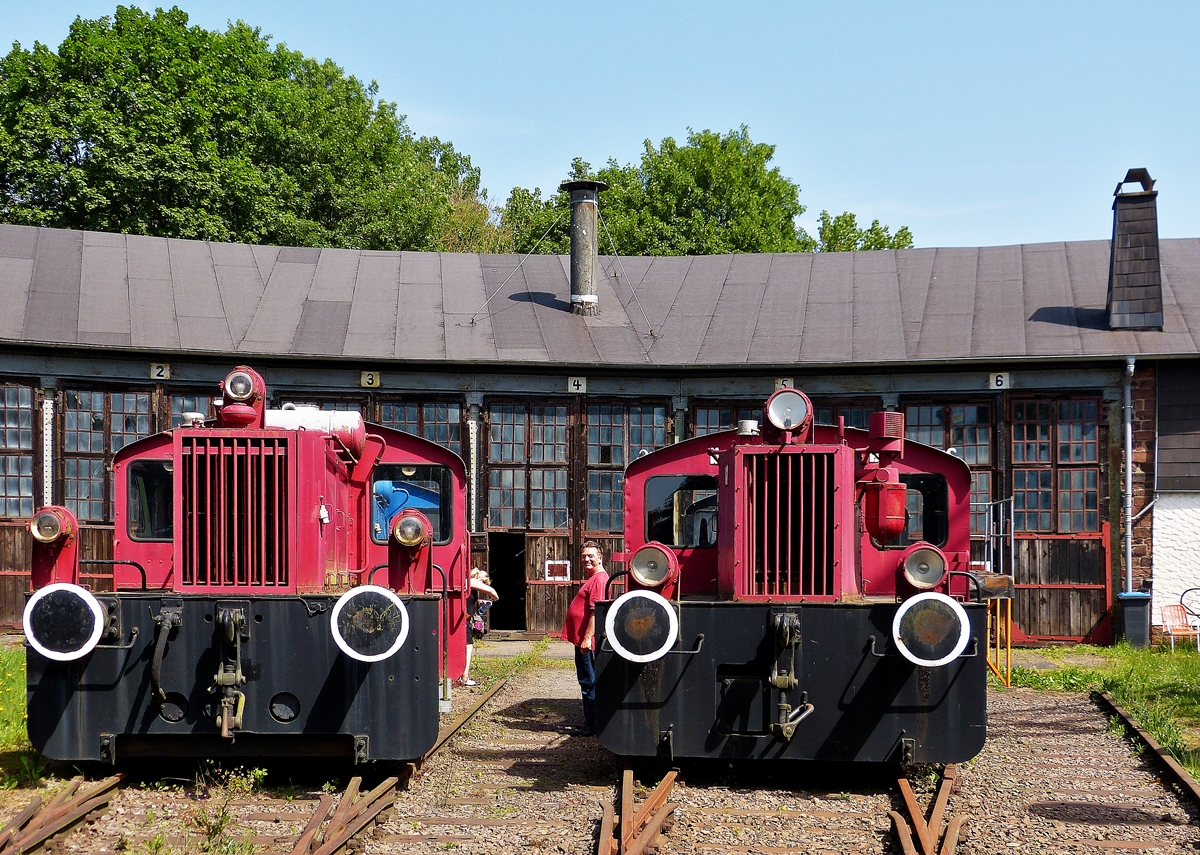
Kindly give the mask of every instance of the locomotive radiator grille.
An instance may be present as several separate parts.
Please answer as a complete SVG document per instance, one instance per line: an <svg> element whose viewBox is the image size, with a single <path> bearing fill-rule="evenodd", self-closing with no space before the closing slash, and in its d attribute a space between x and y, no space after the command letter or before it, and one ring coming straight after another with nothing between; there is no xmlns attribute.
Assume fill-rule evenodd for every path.
<svg viewBox="0 0 1200 855"><path fill-rule="evenodd" d="M751 583L750 592L755 595L834 596L840 593L835 589L834 502L834 455L823 453L799 454L756 454L747 456L746 485L747 557Z"/></svg>
<svg viewBox="0 0 1200 855"><path fill-rule="evenodd" d="M286 437L239 437L206 435L182 437L181 469L182 499L182 539L180 584L187 587L279 587L288 586L288 441Z"/></svg>

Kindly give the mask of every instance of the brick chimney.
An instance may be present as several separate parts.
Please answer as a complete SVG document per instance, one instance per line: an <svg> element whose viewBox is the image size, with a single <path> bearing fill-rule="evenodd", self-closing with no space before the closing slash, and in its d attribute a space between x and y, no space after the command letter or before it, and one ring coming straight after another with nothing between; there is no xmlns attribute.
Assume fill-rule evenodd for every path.
<svg viewBox="0 0 1200 855"><path fill-rule="evenodd" d="M1110 329L1161 330L1163 326L1163 315L1156 204L1157 191L1153 190L1154 182L1145 168L1129 169L1123 181L1117 185L1113 205L1114 219L1111 249L1107 308ZM1127 184L1140 184L1141 190L1122 190Z"/></svg>
<svg viewBox="0 0 1200 855"><path fill-rule="evenodd" d="M570 193L571 212L570 233L570 298L572 314L594 316L599 314L597 290L596 286L598 266L598 192L607 189L607 184L600 181L578 180L561 183L559 190Z"/></svg>

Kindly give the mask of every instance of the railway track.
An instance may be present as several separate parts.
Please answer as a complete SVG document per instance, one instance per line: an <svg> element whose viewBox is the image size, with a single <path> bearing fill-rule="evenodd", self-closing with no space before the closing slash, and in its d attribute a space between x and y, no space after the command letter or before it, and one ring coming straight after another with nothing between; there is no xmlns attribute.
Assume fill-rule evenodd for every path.
<svg viewBox="0 0 1200 855"><path fill-rule="evenodd" d="M759 777L712 767L668 774L661 788L658 771L643 768L644 787L592 738L577 738L566 731L580 720L573 671L551 667L529 672L480 696L444 729L437 747L424 762L362 794L359 780L337 793L287 799L246 798L230 801L231 834L261 852L333 855L353 840L355 851L369 853L463 853L554 852L636 855L643 853L902 853L906 855L1145 852L1180 855L1200 849L1200 811L1191 791L1159 766L1153 744L1139 755L1123 735L1125 725L1087 697L1016 690L992 694L990 740L981 756L941 777L814 779L812 772L775 771ZM200 845L193 828L190 841L168 832L192 803L186 794L125 787L118 776L91 785L73 779L45 806L36 798L0 830L0 855L46 846L62 852L182 852Z"/></svg>

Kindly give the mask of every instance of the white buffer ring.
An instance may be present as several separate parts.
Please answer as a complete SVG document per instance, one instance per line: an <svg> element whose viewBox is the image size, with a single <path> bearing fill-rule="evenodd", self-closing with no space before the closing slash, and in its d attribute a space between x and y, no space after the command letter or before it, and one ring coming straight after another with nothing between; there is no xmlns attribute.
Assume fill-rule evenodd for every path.
<svg viewBox="0 0 1200 855"><path fill-rule="evenodd" d="M904 657L914 664L925 667L938 667L947 664L957 658L965 649L970 637L970 625L968 617L961 604L947 595L935 592L924 592L904 601L894 616L892 630L893 642ZM949 606L958 622L959 636L951 652L937 660L923 659L910 650L901 638L901 624L905 616L916 606L928 601L935 601Z"/></svg>
<svg viewBox="0 0 1200 855"><path fill-rule="evenodd" d="M330 630L337 646L350 658L364 662L377 662L391 657L405 644L409 630L410 622L406 607L401 599L392 591L384 587L372 585L363 585L354 588L341 596L332 609L330 619ZM339 617L346 604L368 593L373 593L382 596L396 606L400 614L401 624L397 638L385 652L371 655L364 654L354 649L343 636L339 628Z"/></svg>
<svg viewBox="0 0 1200 855"><path fill-rule="evenodd" d="M623 658L633 663L644 663L656 661L664 656L674 645L678 637L678 617L670 602L660 594L647 590L635 590L624 594L616 600L608 610L605 621L606 636L614 651ZM657 650L642 654L633 653L622 645L616 633L616 617L628 603L638 598L648 600L666 612L668 623L667 639Z"/></svg>
<svg viewBox="0 0 1200 855"><path fill-rule="evenodd" d="M47 658L58 661L71 661L81 658L91 652L98 644L105 627L105 611L94 595L86 589L72 583L58 582L39 588L29 599L23 613L23 630L30 645L40 654ZM36 637L31 628L31 618L36 607L46 596L61 591L70 592L82 600L92 612L94 621L90 637L76 651L55 651L44 646Z"/></svg>

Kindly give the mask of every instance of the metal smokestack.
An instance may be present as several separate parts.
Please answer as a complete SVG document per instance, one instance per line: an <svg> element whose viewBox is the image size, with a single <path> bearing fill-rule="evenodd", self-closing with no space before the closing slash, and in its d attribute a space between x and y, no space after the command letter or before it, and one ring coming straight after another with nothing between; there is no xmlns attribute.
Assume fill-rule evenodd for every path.
<svg viewBox="0 0 1200 855"><path fill-rule="evenodd" d="M594 316L599 314L596 282L598 266L598 192L607 189L607 184L600 181L579 180L563 182L558 190L569 192L571 207L570 240L570 299L572 314Z"/></svg>

